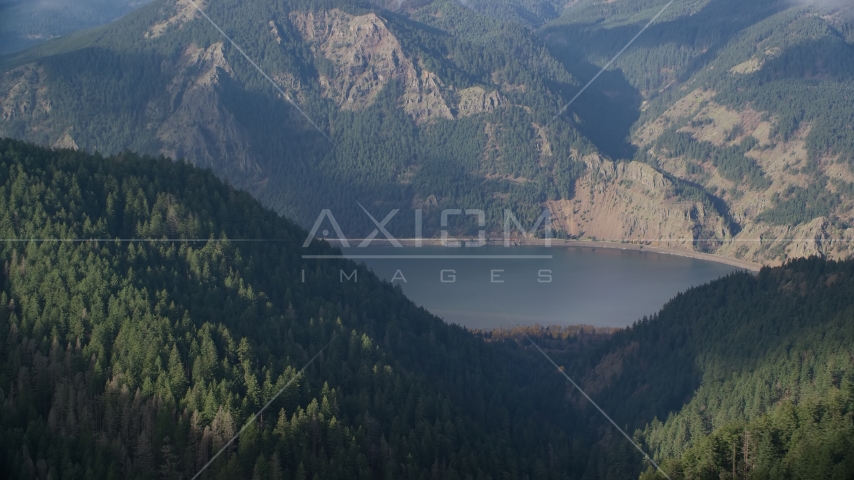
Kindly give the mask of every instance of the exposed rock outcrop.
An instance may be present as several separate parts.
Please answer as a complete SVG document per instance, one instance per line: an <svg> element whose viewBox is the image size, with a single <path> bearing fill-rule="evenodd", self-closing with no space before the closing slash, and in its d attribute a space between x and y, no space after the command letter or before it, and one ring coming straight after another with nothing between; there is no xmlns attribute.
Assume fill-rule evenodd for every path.
<svg viewBox="0 0 854 480"><path fill-rule="evenodd" d="M4 74L0 79L0 118L4 121L11 121L31 117L40 113L49 113L51 109L50 101L45 94L47 90L43 86L42 78L45 74L42 70L31 64L22 66Z"/></svg>
<svg viewBox="0 0 854 480"><path fill-rule="evenodd" d="M639 162L616 163L592 155L584 158L587 167L587 174L577 181L575 199L548 202L548 207L552 210L556 224L571 235L599 240L633 242L665 247L692 250L707 250L704 243L694 244L697 239L711 237L724 239L730 237L727 223L716 211L708 209L702 202L684 200L674 193L673 182L650 166Z"/></svg>
<svg viewBox="0 0 854 480"><path fill-rule="evenodd" d="M484 112L490 112L500 107L504 106L508 101L496 90L488 92L482 87L476 86L459 91L458 116L468 116Z"/></svg>
<svg viewBox="0 0 854 480"><path fill-rule="evenodd" d="M751 223L730 242L723 243L716 253L736 258L773 265L779 264L789 258L806 257L816 255L831 258L846 258L854 254L854 231L833 225L826 217L817 217L808 223L797 225L770 225L762 223Z"/></svg>
<svg viewBox="0 0 854 480"><path fill-rule="evenodd" d="M170 95L173 109L157 130L156 136L162 143L162 154L174 158L185 158L201 166L208 166L221 171L238 170L246 172L261 171L252 155L246 136L230 112L223 107L218 88L223 76L232 75L232 69L223 55L223 43L217 43L205 49L192 44L186 48L173 67L176 73L167 89Z"/></svg>
<svg viewBox="0 0 854 480"><path fill-rule="evenodd" d="M54 143L51 147L56 148L79 150L79 147L74 140L68 131Z"/></svg>
<svg viewBox="0 0 854 480"><path fill-rule="evenodd" d="M403 92L399 100L402 108L418 122L436 119L453 119L455 110L458 117L492 111L507 104L506 100L497 90L489 91L479 85L454 92L452 85L447 85L434 73L427 70L416 61L406 56L399 41L388 28L382 18L373 13L359 16L354 16L337 9L326 11L292 12L289 17L306 41L310 43L315 53L331 63L334 72L321 74L320 83L324 96L332 99L344 109L362 109L372 104L381 90L392 80L400 82ZM274 35L278 36L275 24L271 22Z"/></svg>
<svg viewBox="0 0 854 480"><path fill-rule="evenodd" d="M388 29L383 19L373 13L359 16L354 16L337 9L327 11L291 12L290 19L316 53L332 63L334 70L332 75L321 75L320 80L323 95L334 100L344 109L360 109L372 104L383 87L391 80L401 81L403 92L400 102L404 110L419 122L438 118L453 119L451 108L442 93L445 87L441 80L433 73L421 68L405 55L399 41Z"/></svg>
<svg viewBox="0 0 854 480"><path fill-rule="evenodd" d="M179 28L184 24L200 16L197 8L188 0L177 0L174 5L167 5L165 8L171 9L168 14L168 18L151 26L144 34L145 38L157 38L163 35L171 28ZM195 0L196 5L200 8L205 9L205 4L203 0Z"/></svg>

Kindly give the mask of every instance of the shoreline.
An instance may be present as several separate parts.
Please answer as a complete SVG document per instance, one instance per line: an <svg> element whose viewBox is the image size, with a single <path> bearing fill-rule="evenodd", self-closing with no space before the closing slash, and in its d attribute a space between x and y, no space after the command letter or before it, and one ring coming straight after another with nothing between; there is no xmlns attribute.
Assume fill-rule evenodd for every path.
<svg viewBox="0 0 854 480"><path fill-rule="evenodd" d="M679 256L729 265L754 272L758 272L764 265L759 263L751 262L723 256L669 247L652 246L648 245L587 240L551 239L551 247L594 248L601 248L648 252ZM423 239L396 239L402 246L415 247L420 240L421 246L443 246L441 239L433 238L425 238ZM537 239L516 239L512 241L512 246L524 247L529 246L545 246L545 240ZM377 246L393 246L388 239L373 239L371 243ZM325 239L331 246L340 246L340 241L336 239ZM497 246L502 245L503 241L487 241L486 246ZM351 245L359 242L363 239L348 239Z"/></svg>
<svg viewBox="0 0 854 480"><path fill-rule="evenodd" d="M765 265L757 263L746 261L724 256L680 249L676 248L644 245L607 242L585 241L570 240L565 243L566 246L597 248L606 248L627 250L651 252L703 260L724 264L741 268L755 272L757 272Z"/></svg>

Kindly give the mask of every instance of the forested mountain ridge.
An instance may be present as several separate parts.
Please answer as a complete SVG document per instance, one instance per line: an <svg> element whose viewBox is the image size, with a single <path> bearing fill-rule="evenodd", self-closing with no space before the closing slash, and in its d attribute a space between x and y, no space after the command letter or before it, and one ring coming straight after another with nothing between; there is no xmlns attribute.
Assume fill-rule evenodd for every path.
<svg viewBox="0 0 854 480"><path fill-rule="evenodd" d="M10 140L1 140L0 155L0 254L3 267L0 283L0 475L4 478L190 478L277 392L296 376L296 380L200 478L304 479L327 478L578 478L586 460L584 435L572 427L576 413L564 403L564 389L544 363L511 344L489 346L459 327L448 325L408 301L398 290L349 261L302 260L301 253L334 253L324 242L301 248L307 233L206 172L182 163L125 154L106 159L68 150L53 151ZM320 357L301 375L297 371L328 342ZM359 276L342 281L340 271ZM132 242L109 239L150 239Z"/></svg>
<svg viewBox="0 0 854 480"><path fill-rule="evenodd" d="M336 2L206 2L202 8L244 48L321 128L319 133L186 1L162 1L146 6L109 25L53 42L5 59L6 70L0 77L1 133L43 144L110 153L126 149L185 159L212 170L303 225L311 225L324 207L332 210L347 235L358 237L374 229L356 202L377 214L397 208L403 210L387 226L398 235L413 236L412 209L424 208L425 234L436 234L443 208L484 209L490 230L501 230L503 210L509 207L524 224L533 225L548 200L571 199L578 179L594 176L604 161L595 146L578 130L580 120L552 119L578 82L529 29L483 16L449 1L429 2L395 12L360 3ZM654 224L647 229L685 239L709 227L728 226L705 195L684 196L686 185L670 180L674 187L657 193L638 188L630 192L653 203L669 200L668 215L626 212L625 216ZM471 221L460 221L456 230L472 232L479 228ZM655 172L640 165L648 177Z"/></svg>
<svg viewBox="0 0 854 480"><path fill-rule="evenodd" d="M792 261L781 267L765 268L758 274L736 273L677 295L654 315L642 319L603 342L579 350L576 339L542 341L550 353L620 425L624 425L674 479L807 479L850 478L854 471L854 301L854 261L830 262L814 257ZM620 461L621 451L597 451L593 456L602 478L609 465ZM650 468L641 478L665 478ZM583 409L587 402L578 394L573 400Z"/></svg>
<svg viewBox="0 0 854 480"><path fill-rule="evenodd" d="M854 260L838 262L812 257L790 261L779 267L765 267L757 274L738 272L679 294L655 313L624 329L606 329L587 326L524 326L479 332L487 342L529 344L532 339L653 457L672 479L850 479L854 473ZM651 467L644 471L634 458L634 450L611 426L591 422L587 428L596 431L584 476L590 479L640 478L646 480L666 478ZM593 419L600 415L573 387L567 390L567 400Z"/></svg>

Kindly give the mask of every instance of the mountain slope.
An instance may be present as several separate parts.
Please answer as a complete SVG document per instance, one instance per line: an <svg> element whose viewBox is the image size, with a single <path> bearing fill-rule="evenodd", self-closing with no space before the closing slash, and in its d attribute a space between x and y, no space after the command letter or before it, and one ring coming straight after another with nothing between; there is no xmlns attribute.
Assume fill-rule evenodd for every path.
<svg viewBox="0 0 854 480"><path fill-rule="evenodd" d="M563 403L563 388L542 363L516 347L485 344L461 328L447 325L411 303L396 289L349 261L302 260L302 253L328 254L334 251L320 241L301 249L306 232L217 180L212 174L183 164L126 154L106 159L68 150L52 151L5 139L0 144L0 229L3 272L0 281L0 449L0 470L5 478L191 478L287 381L297 379L210 468L206 478L456 478L510 475L520 478L575 478L583 466L584 438L573 433L575 413ZM297 371L330 340L319 358L301 375ZM341 273L355 270L358 277L344 281ZM149 238L144 241L117 241L113 238Z"/></svg>
<svg viewBox="0 0 854 480"><path fill-rule="evenodd" d="M336 141L334 147L316 131L208 24L188 2L155 2L73 45L60 42L55 46L67 52L16 67L4 76L4 133L50 145L67 141L83 149L112 153L126 148L189 159L199 166L209 166L240 187L246 188L280 211L291 213L301 222L312 223L324 198L334 198L336 210L357 226L366 227L364 215L344 215L358 212L355 202L410 208L432 195L441 203L469 201L471 209L493 202L491 192L522 190L506 178L525 178L533 182L527 189L555 191L548 172L538 172L539 160L530 157L538 138L532 125L546 121L530 109L557 102L541 81L574 82L555 62L527 64L509 50L466 43L389 13L372 12L355 6L319 9L299 4L272 4L261 1L238 5L221 1L203 7L288 91L290 96ZM448 175L470 177L472 182L486 183L480 198L464 199L454 192L434 190L432 184L452 184ZM552 133L551 144L592 148L568 129ZM510 40L534 58L548 54L518 30ZM541 159L561 172L571 171L571 157ZM456 170L436 178L447 160L459 165Z"/></svg>
<svg viewBox="0 0 854 480"><path fill-rule="evenodd" d="M547 200L571 200L577 179L595 174L586 167L600 153L581 131L583 120L553 120L553 115L579 83L532 32L520 26L498 21L447 2L425 3L397 13L363 4L343 2L211 2L203 7L324 131L318 132L186 1L150 3L111 25L52 42L5 60L5 72L0 77L0 133L44 144L113 153L127 149L179 158L207 167L303 225L312 225L322 209L331 209L348 236L366 235L375 227L357 205L367 205L374 215L397 208L403 211L387 225L397 236L413 236L412 209L425 209L425 235L438 234L440 210L447 208L483 209L490 230L501 231L504 208L512 209L522 222L534 224ZM680 208L679 220L664 227L684 238L722 223L719 212L712 208L707 225L691 213L693 203ZM477 225L461 220L450 226L458 232L475 232Z"/></svg>
<svg viewBox="0 0 854 480"><path fill-rule="evenodd" d="M581 351L571 343L548 340L552 354L617 423L626 426L673 478L849 478L854 470L854 421L854 361L854 261L834 262L813 258L795 260L781 267L763 269L759 274L737 273L677 295L656 314L638 321L633 327L614 334L608 341ZM593 453L587 473L595 478L620 478L606 474L608 464L620 461L619 442L612 441ZM650 469L642 478L665 478ZM587 402L576 394L572 400L582 408Z"/></svg>
<svg viewBox="0 0 854 480"><path fill-rule="evenodd" d="M566 4L514 1L458 4L447 0L403 2L243 2L239 8L228 0L202 6L323 130L319 132L185 1L159 1L136 11L111 25L52 42L5 60L0 80L1 134L45 144L114 153L127 148L191 161L212 170L303 225L312 225L323 208L332 211L348 237L366 236L375 227L358 205L363 204L374 216L400 209L386 226L397 236L414 236L414 209L424 210L426 236L438 235L441 209L484 209L490 232L499 233L505 208L532 225L546 206L553 210L561 234L607 240L641 242L702 251L773 264L813 253L841 259L851 254L854 177L851 160L854 141L849 98L853 85L849 67L854 41L850 7L830 2L796 6L787 0L696 0L674 3L558 120L553 115L667 3L659 0L601 2L586 0ZM474 234L479 227L456 217L449 226L457 234Z"/></svg>
<svg viewBox="0 0 854 480"><path fill-rule="evenodd" d="M804 5L784 1L768 0L747 3L724 0L677 2L616 62L610 78L592 93L601 97L594 103L627 108L625 115L637 112L633 123L626 123L614 134L630 137L637 152L631 157L702 189L715 199L734 223L732 240L715 234L709 239L716 253L767 263L814 254L844 259L851 254L852 190L854 183L852 112L848 101L854 86L849 70L854 49L851 6L841 2L808 2ZM659 9L667 2L613 2L609 4L579 2L564 16L539 30L552 52L566 63L602 64L638 31L633 23ZM634 95L643 99L638 108L623 100ZM578 114L584 116L585 105L578 105ZM620 102L608 101L607 91Z"/></svg>
<svg viewBox="0 0 854 480"><path fill-rule="evenodd" d="M327 254L335 252L321 241L301 249L307 233L205 172L181 163L126 154L107 159L68 150L53 151L5 139L0 144L0 233L7 241L0 245L4 265L0 283L0 448L0 468L8 478L85 477L174 478L191 476L291 378L298 378L210 469L209 478L338 478L415 477L622 478L640 474L643 465L635 451L529 347L521 347L511 334L484 341L417 308L397 290L349 261L303 260L301 253ZM570 337L552 330L531 334L619 424L626 425L674 478L720 478L735 470L735 478L848 478L853 463L854 353L854 263L809 258L752 274L738 273L678 295L657 314L619 332ZM303 375L296 371L331 339L331 343Z"/></svg>

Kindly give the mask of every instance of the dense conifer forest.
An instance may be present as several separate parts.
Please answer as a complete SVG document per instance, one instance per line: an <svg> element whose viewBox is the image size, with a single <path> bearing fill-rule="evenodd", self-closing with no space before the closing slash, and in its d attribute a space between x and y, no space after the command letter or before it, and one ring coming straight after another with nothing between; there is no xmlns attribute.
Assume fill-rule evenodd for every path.
<svg viewBox="0 0 854 480"><path fill-rule="evenodd" d="M0 430L0 470L4 478L191 478L239 429L249 425L238 441L213 463L203 478L495 478L507 473L516 478L564 478L576 476L582 467L584 444L570 424L574 415L562 401L563 389L543 363L515 348L489 346L458 327L448 325L415 306L396 289L351 262L302 261L302 253L332 253L320 243L301 249L306 232L261 206L249 196L223 184L211 172L168 160L124 154L106 159L66 150L56 152L5 139L0 146L0 203L3 268L0 319ZM252 416L285 385L284 393L252 424ZM303 374L297 371L328 342L328 346ZM359 281L340 281L341 272L356 269Z"/></svg>
<svg viewBox="0 0 854 480"><path fill-rule="evenodd" d="M109 158L3 140L0 144L0 258L4 265L0 285L0 469L7 478L190 478L242 428L246 430L207 470L203 478L628 478L656 478L637 453L550 366L529 343L535 340L675 478L849 478L854 468L854 363L854 263L804 258L757 274L737 273L678 295L658 312L626 329L534 327L476 333L450 326L409 302L396 288L349 261L304 260L300 255L334 252L321 241L302 249L306 232L204 171L183 163L126 153ZM282 388L283 392L259 417L254 414ZM358 282L341 278L355 269Z"/></svg>
<svg viewBox="0 0 854 480"><path fill-rule="evenodd" d="M829 262L818 257L793 261L776 269L765 268L757 275L737 273L676 296L654 316L642 319L629 329L616 334L585 362L576 362L576 373L596 383L603 407L636 431L636 437L648 447L673 478L747 478L754 479L807 478L851 478L854 468L854 262ZM642 478L659 478L651 470Z"/></svg>
<svg viewBox="0 0 854 480"><path fill-rule="evenodd" d="M854 479L854 125L854 15L839 2L712 0L670 0L214 0L198 4L276 82L277 88L185 1L87 0L70 6L64 22L22 12L22 1L0 0L0 52L32 29L57 38L0 58L0 477L20 480L187 479L281 480L374 479L664 479L531 344L541 347L674 479ZM338 251L318 239L302 246L320 210L329 208L350 238L374 230L361 205L378 217L400 208L386 226L398 237L414 236L413 209L424 211L423 235L438 235L442 209L483 209L490 234L500 230L505 208L531 226L546 207L555 207L555 236L569 236L558 225L598 212L573 234L593 238L596 224L619 225L627 242L656 235L695 239L689 248L783 266L733 274L679 294L655 313L626 328L536 326L478 331L447 325L354 261L305 259ZM468 236L481 228L461 216L446 228ZM594 77L596 81L564 111L563 107Z"/></svg>

